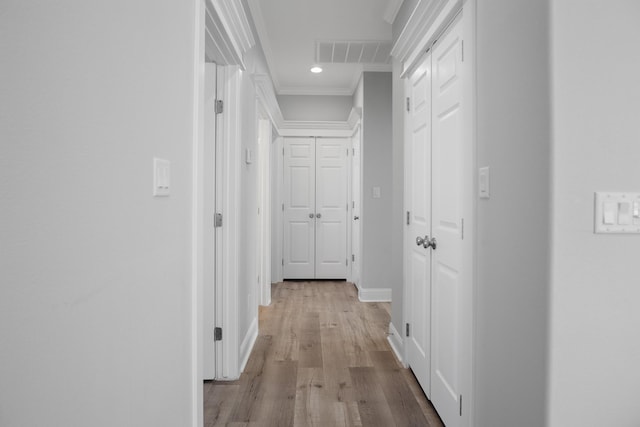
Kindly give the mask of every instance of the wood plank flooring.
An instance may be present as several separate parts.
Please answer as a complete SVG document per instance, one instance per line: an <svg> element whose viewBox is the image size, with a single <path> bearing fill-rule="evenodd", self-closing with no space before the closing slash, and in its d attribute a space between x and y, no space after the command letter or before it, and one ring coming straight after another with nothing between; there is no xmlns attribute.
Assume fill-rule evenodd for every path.
<svg viewBox="0 0 640 427"><path fill-rule="evenodd" d="M260 333L244 372L239 380L231 382L204 382L204 413L205 427L223 426L288 427L394 427L414 426L443 427L441 421L409 370L402 368L389 346L386 334L390 319L390 307L388 303L362 303L358 301L356 288L348 282L285 282L272 285L272 306L260 308Z"/></svg>

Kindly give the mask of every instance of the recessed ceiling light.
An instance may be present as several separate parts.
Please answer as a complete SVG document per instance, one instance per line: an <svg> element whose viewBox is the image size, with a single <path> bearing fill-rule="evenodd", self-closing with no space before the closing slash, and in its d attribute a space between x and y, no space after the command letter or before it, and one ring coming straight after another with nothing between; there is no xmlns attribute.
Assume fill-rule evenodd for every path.
<svg viewBox="0 0 640 427"><path fill-rule="evenodd" d="M317 66L314 66L309 70L313 73L320 73L324 70L321 67L316 65Z"/></svg>

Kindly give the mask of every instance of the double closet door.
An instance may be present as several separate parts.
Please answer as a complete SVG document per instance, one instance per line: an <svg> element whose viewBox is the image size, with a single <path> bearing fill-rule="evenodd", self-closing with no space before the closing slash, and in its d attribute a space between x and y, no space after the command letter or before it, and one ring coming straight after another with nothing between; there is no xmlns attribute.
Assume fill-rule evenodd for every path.
<svg viewBox="0 0 640 427"><path fill-rule="evenodd" d="M343 279L347 277L347 225L348 203L348 171L347 167L348 139L342 138L288 137L284 139L284 174L283 208L284 212L283 249L283 279Z"/></svg>
<svg viewBox="0 0 640 427"><path fill-rule="evenodd" d="M466 108L463 86L468 75L463 60L461 18L460 15L432 48L406 83L406 92L410 98L410 107L406 117L406 203L408 221L406 235L406 277L407 361L419 382L447 427L460 426L463 412L463 386L465 382L464 353L468 339L464 321L463 304L468 292L467 270L463 261L464 227L463 211L465 142L463 128L463 114Z"/></svg>

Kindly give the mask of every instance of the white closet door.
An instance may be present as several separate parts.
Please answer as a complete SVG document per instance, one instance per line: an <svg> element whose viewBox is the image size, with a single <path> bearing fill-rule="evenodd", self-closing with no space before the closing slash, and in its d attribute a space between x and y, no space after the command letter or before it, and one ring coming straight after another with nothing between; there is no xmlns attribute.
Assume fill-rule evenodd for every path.
<svg viewBox="0 0 640 427"><path fill-rule="evenodd" d="M288 279L300 279L313 278L315 274L315 152L315 138L286 138L284 146L285 151L284 160L284 229L283 278Z"/></svg>
<svg viewBox="0 0 640 427"><path fill-rule="evenodd" d="M430 398L431 337L431 248L425 248L422 242L431 235L431 73L431 55L427 55L423 62L407 82L406 88L411 100L411 110L408 115L407 128L409 138L406 153L407 176L406 207L410 215L410 219L406 237L407 269L407 320L410 329L407 341L407 361L426 394Z"/></svg>
<svg viewBox="0 0 640 427"><path fill-rule="evenodd" d="M322 279L334 279L345 278L347 274L347 223L348 203L347 146L344 138L316 138L316 267L315 278Z"/></svg>
<svg viewBox="0 0 640 427"><path fill-rule="evenodd" d="M463 101L462 25L459 17L433 49L432 58L433 75L432 188L432 233L437 242L437 247L432 253L432 330L431 399L446 427L457 427L460 423L461 370L463 333L461 301L465 294L461 278L462 270L462 222L463 173L462 169L463 153L462 121Z"/></svg>

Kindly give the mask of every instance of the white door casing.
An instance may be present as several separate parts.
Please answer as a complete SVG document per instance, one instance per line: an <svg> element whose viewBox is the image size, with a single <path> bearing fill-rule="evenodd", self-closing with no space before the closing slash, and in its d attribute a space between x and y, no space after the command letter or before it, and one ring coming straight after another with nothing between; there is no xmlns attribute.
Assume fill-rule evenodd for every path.
<svg viewBox="0 0 640 427"><path fill-rule="evenodd" d="M430 284L431 268L431 250L422 244L416 244L416 239L423 239L431 234L431 73L431 55L427 55L423 62L406 83L406 89L411 101L408 116L408 144L406 154L407 177L406 184L407 201L406 206L409 213L409 223L406 235L406 251L408 255L407 272L407 317L410 331L407 340L407 361L423 388L427 397L431 398L431 288Z"/></svg>
<svg viewBox="0 0 640 427"><path fill-rule="evenodd" d="M257 251L256 258L258 277L258 286L257 293L261 305L268 306L271 300L271 198L270 192L271 188L271 135L272 131L271 124L258 102L257 107L259 115L258 125L257 163L258 168L257 179L257 223L256 236L259 241L256 247Z"/></svg>
<svg viewBox="0 0 640 427"><path fill-rule="evenodd" d="M202 195L203 216L202 237L203 301L203 375L205 380L211 380L215 378L215 342L214 337L215 315L215 288L216 260L215 230L213 220L215 212L216 180L216 120L215 107L217 79L216 74L216 63L205 63L204 90L204 135L202 160L203 178Z"/></svg>
<svg viewBox="0 0 640 427"><path fill-rule="evenodd" d="M351 158L351 168L352 178L351 182L352 192L352 215L351 219L352 223L351 232L352 232L351 243L352 250L351 271L351 280L357 287L360 286L361 276L360 267L361 269L361 222L360 220L361 212L361 133L360 126L358 126L352 140L353 154Z"/></svg>

